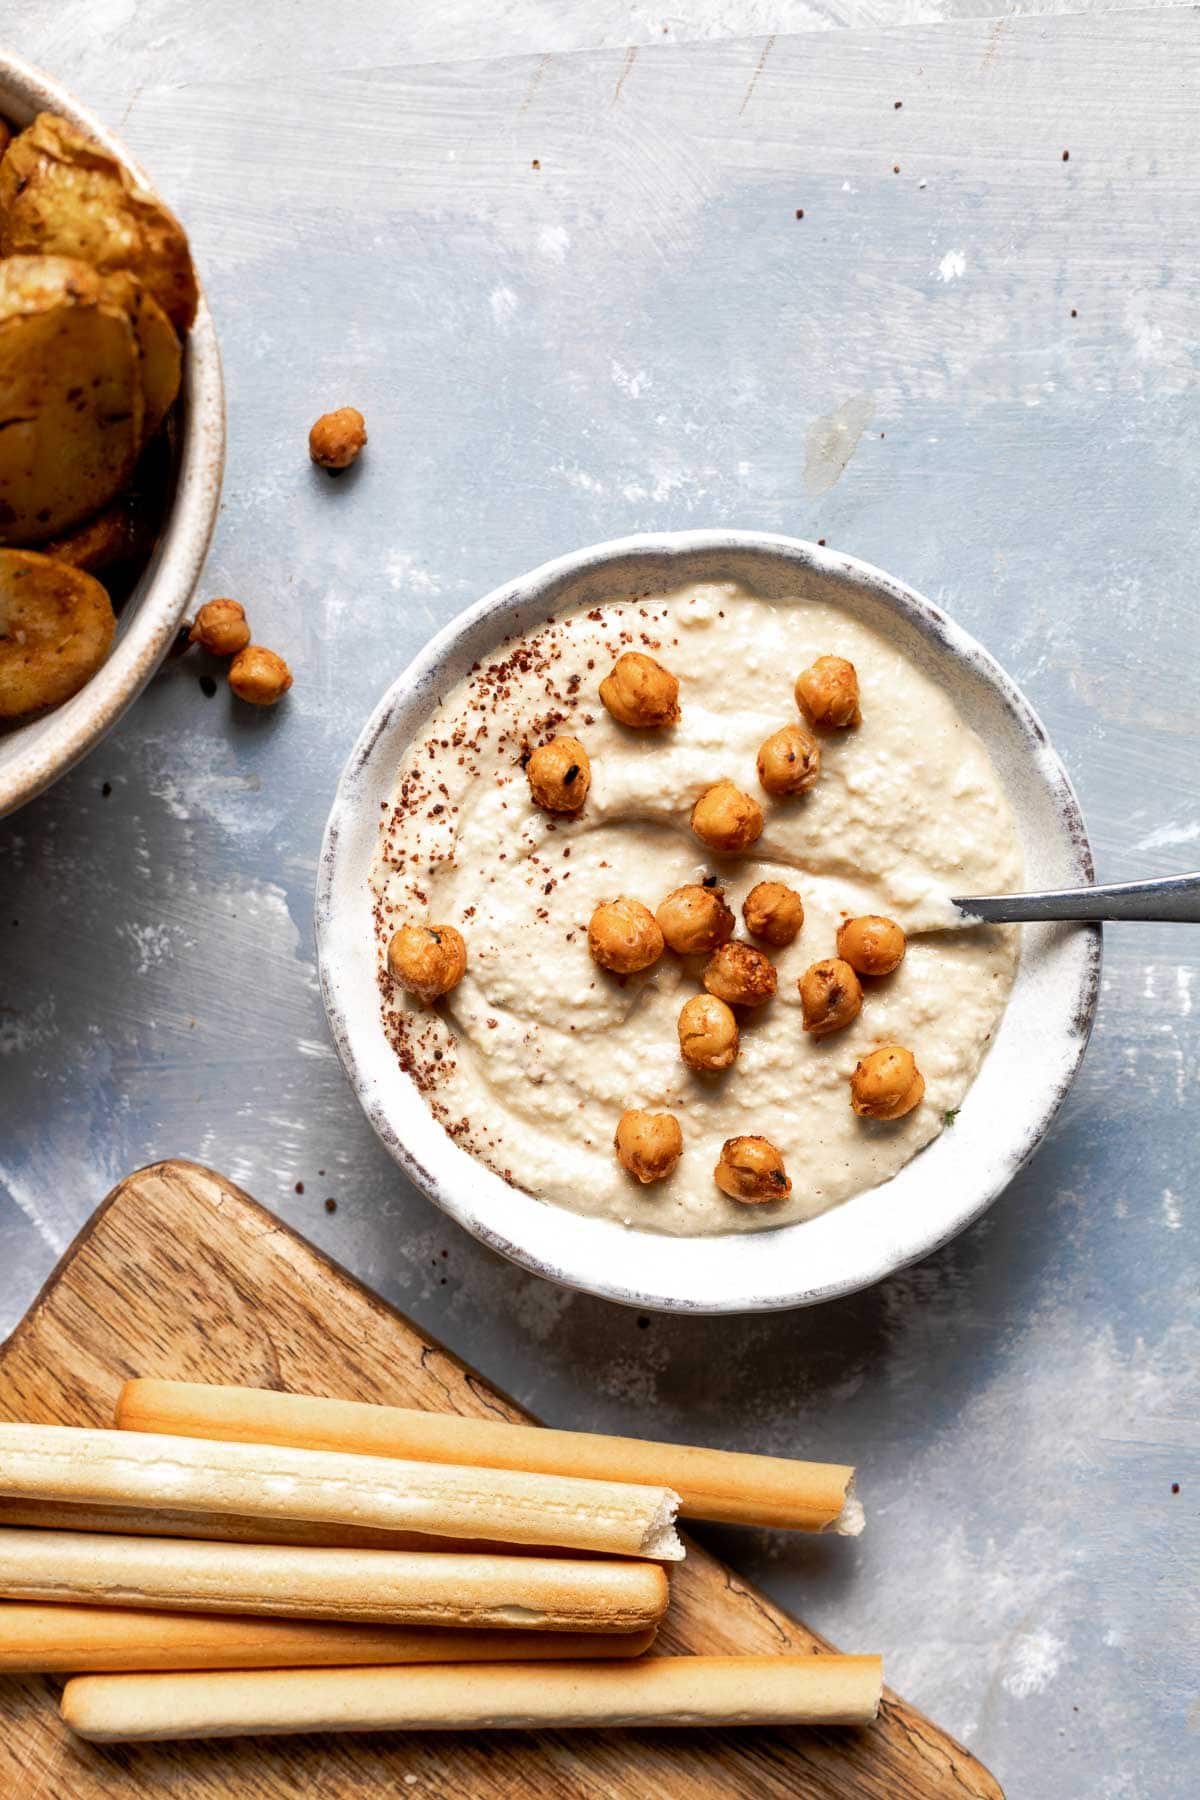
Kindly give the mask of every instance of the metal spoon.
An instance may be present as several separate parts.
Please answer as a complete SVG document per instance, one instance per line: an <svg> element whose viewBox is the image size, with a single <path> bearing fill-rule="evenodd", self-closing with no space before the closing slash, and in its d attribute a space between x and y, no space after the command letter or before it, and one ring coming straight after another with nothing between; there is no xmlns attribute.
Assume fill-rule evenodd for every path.
<svg viewBox="0 0 1200 1800"><path fill-rule="evenodd" d="M964 922L1087 921L1200 922L1200 872L1185 875L1104 886L1094 886L1018 895L955 897L953 903L964 916Z"/></svg>

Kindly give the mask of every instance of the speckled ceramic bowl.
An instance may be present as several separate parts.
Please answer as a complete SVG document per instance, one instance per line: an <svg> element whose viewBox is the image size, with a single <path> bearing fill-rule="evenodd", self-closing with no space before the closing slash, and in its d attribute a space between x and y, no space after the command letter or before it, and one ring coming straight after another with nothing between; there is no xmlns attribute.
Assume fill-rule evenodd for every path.
<svg viewBox="0 0 1200 1800"><path fill-rule="evenodd" d="M950 693L961 715L986 744L1014 809L1022 838L1028 887L1041 889L1091 882L1092 860L1077 799L1038 718L1015 685L987 653L938 609L899 581L849 556L768 533L705 531L618 540L561 558L493 592L443 630L389 689L366 725L341 779L321 851L316 918L323 993L334 1041L363 1108L393 1157L430 1198L490 1247L544 1277L639 1308L705 1312L746 1312L810 1304L861 1288L928 1254L978 1217L1036 1148L1067 1091L1086 1046L1099 985L1099 927L1024 926L1021 963L1002 1025L954 1123L893 1177L812 1220L750 1233L680 1239L631 1229L608 1219L578 1216L511 1187L450 1140L393 1054L381 1027L369 879L380 815L407 746L443 694L506 637L538 626L551 611L594 603L632 585L669 588L694 579L737 578L771 597L803 596L837 605L886 634Z"/></svg>
<svg viewBox="0 0 1200 1800"><path fill-rule="evenodd" d="M211 318L202 292L196 318L186 344L179 414L179 458L172 501L153 554L134 589L121 608L116 639L108 660L79 693L50 713L0 732L0 818L42 791L92 749L148 683L172 643L200 572L217 514L224 456L224 403L219 351ZM54 111L97 139L147 185L150 179L109 130L48 77L0 49L0 114L20 127L42 110Z"/></svg>

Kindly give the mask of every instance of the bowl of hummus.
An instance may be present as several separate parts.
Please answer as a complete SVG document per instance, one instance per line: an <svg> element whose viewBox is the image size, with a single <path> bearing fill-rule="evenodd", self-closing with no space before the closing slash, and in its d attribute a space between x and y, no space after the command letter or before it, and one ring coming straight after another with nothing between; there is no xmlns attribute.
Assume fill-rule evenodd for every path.
<svg viewBox="0 0 1200 1800"><path fill-rule="evenodd" d="M643 1309L742 1312L804 1305L862 1288L933 1250L980 1215L1035 1149L1063 1098L1087 1044L1099 981L1100 930L1085 926L964 927L950 896L1076 885L1094 877L1086 833L1072 786L1031 706L993 658L935 606L876 567L808 543L760 532L692 531L614 541L558 559L490 594L441 632L383 696L344 769L322 847L316 917L322 988L335 1045L366 1114L397 1162L431 1199L492 1248L545 1277Z"/></svg>

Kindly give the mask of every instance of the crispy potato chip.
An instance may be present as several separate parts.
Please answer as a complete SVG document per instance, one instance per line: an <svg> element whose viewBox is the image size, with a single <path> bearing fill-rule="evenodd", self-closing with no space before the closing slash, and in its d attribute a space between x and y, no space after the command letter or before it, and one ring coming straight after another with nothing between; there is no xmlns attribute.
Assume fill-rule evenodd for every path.
<svg viewBox="0 0 1200 1800"><path fill-rule="evenodd" d="M92 574L144 556L153 545L154 531L152 519L126 494L101 511L63 535L44 542L39 548L42 554Z"/></svg>
<svg viewBox="0 0 1200 1800"><path fill-rule="evenodd" d="M38 553L0 548L0 719L12 720L64 702L79 690L106 660L115 629L115 619L107 592L91 575Z"/></svg>
<svg viewBox="0 0 1200 1800"><path fill-rule="evenodd" d="M105 298L116 301L128 312L137 339L140 357L140 375L145 404L143 435L146 440L157 431L179 391L182 369L182 347L173 326L157 302L129 272L123 270L100 277Z"/></svg>
<svg viewBox="0 0 1200 1800"><path fill-rule="evenodd" d="M77 257L105 273L125 268L137 277L179 331L186 331L194 320L198 291L186 236L177 219L153 194L139 186L112 154L57 115L43 112L11 142L0 164L0 255L51 254Z"/></svg>
<svg viewBox="0 0 1200 1800"><path fill-rule="evenodd" d="M65 257L13 257L0 266L0 544L39 543L92 514L109 502L129 480L143 439L144 403L139 345L129 313L118 300L104 295L100 277L84 263Z"/></svg>

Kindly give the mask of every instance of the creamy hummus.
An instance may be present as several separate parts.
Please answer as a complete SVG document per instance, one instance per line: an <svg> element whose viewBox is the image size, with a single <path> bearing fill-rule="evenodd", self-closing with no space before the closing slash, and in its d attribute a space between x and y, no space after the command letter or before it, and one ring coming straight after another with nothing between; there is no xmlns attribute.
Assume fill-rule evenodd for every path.
<svg viewBox="0 0 1200 1800"><path fill-rule="evenodd" d="M508 1181L551 1203L675 1235L752 1230L810 1217L891 1176L941 1130L966 1091L1004 1008L1016 965L1015 933L998 929L942 930L950 893L1010 891L1022 875L1016 823L988 755L940 688L886 638L823 603L765 600L731 583L708 583L563 614L536 634L507 644L444 699L405 759L372 873L384 1024L397 1054L450 1134ZM625 894L655 909L671 889L717 874L745 938L740 903L760 879L783 879L802 893L806 922L793 945L769 953L780 973L777 998L741 1015L741 1052L732 1069L716 1077L691 1074L680 1059L675 1021L706 959L666 955L647 971L620 979L598 968L587 951L587 923L598 902ZM825 652L847 657L858 667L862 725L822 735L822 774L809 794L775 802L756 783L755 751L771 732L798 719L792 688L799 671ZM864 985L863 1011L849 1028L818 1042L803 1031L796 980L811 962L834 955L837 925L856 913L885 913L915 935L896 974ZM403 921L453 924L465 936L469 961L463 981L432 1010L403 995L386 977L386 942ZM681 721L671 729L635 731L618 725L599 703L598 684L624 649L645 650L680 678ZM895 1123L863 1121L851 1109L847 1082L860 1056L889 1041L911 1048L928 1086L921 1106ZM521 755L556 732L578 736L591 756L592 788L579 818L549 817L531 803ZM766 814L762 837L743 857L714 857L689 831L689 812L699 793L725 776L756 797ZM723 1195L712 1176L724 1139L760 1133L781 1149L794 1188L786 1201L748 1207ZM642 1188L616 1163L612 1135L623 1110L671 1110L682 1124L684 1156L666 1181Z"/></svg>

